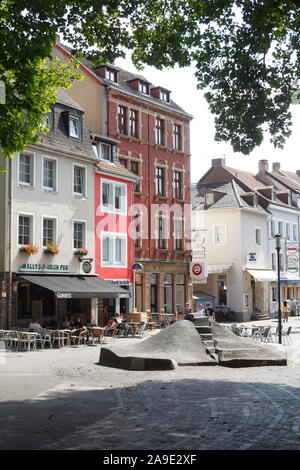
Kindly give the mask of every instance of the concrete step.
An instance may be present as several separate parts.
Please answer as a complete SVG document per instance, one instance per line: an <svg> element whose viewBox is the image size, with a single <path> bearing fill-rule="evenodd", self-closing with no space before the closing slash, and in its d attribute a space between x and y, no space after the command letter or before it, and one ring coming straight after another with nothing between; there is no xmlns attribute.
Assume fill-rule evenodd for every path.
<svg viewBox="0 0 300 470"><path fill-rule="evenodd" d="M202 334L201 332L200 336L203 341L212 340L212 334L210 333Z"/></svg>
<svg viewBox="0 0 300 470"><path fill-rule="evenodd" d="M195 327L199 334L211 333L212 331L211 327L209 326L195 326Z"/></svg>

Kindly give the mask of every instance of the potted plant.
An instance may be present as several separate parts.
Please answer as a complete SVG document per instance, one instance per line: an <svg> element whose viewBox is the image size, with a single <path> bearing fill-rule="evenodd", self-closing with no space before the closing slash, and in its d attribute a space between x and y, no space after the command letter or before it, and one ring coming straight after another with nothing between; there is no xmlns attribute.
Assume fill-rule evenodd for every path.
<svg viewBox="0 0 300 470"><path fill-rule="evenodd" d="M38 253L39 249L38 247L31 244L27 244L20 247L19 250L21 253L25 253L29 255Z"/></svg>
<svg viewBox="0 0 300 470"><path fill-rule="evenodd" d="M77 248L74 250L74 254L77 255L87 255L88 251L86 248Z"/></svg>
<svg viewBox="0 0 300 470"><path fill-rule="evenodd" d="M48 241L46 247L44 251L44 253L51 254L57 254L59 253L59 249L58 246L51 241Z"/></svg>

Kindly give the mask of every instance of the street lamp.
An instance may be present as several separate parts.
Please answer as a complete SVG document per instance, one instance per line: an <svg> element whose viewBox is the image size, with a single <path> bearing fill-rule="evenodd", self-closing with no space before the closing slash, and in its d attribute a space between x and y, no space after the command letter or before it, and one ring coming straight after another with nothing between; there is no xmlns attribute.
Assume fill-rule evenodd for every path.
<svg viewBox="0 0 300 470"><path fill-rule="evenodd" d="M276 244L277 258L277 277L278 297L278 338L279 344L282 344L282 328L281 324L282 318L281 308L280 287L280 259L281 241L281 237L280 233L275 235L276 240Z"/></svg>

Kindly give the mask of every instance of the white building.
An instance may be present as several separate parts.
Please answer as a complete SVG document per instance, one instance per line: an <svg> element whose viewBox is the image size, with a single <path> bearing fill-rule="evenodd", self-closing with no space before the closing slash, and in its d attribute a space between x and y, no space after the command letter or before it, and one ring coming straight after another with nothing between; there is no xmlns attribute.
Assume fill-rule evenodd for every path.
<svg viewBox="0 0 300 470"><path fill-rule="evenodd" d="M281 267L281 300L287 299L296 304L300 298L300 287L298 250L299 244L299 218L300 212L295 201L287 188L271 185L270 181L264 182L262 178L224 166L224 160L215 159L211 168L201 179L193 190L192 199L193 208L192 223L194 234L193 261L202 260L208 264L208 276L205 283L194 285L194 296L200 291L215 296L215 306L225 306L234 311L237 320L248 320L253 317L273 316L278 307L277 302L277 253L275 247L275 236L278 232L282 237L282 247L280 259ZM289 247L293 250L289 254Z"/></svg>

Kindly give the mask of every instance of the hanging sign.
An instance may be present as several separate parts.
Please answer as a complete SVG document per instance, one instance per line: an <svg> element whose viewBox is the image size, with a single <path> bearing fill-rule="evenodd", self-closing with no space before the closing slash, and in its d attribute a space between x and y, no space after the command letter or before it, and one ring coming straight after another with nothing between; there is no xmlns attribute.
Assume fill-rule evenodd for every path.
<svg viewBox="0 0 300 470"><path fill-rule="evenodd" d="M286 251L287 257L287 271L291 273L298 273L299 271L299 249L297 245L291 244L286 246L287 253Z"/></svg>
<svg viewBox="0 0 300 470"><path fill-rule="evenodd" d="M207 264L204 262L193 262L191 263L190 264L190 277L195 280L197 279L200 280L207 278Z"/></svg>

